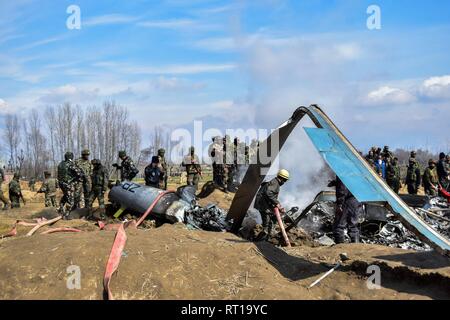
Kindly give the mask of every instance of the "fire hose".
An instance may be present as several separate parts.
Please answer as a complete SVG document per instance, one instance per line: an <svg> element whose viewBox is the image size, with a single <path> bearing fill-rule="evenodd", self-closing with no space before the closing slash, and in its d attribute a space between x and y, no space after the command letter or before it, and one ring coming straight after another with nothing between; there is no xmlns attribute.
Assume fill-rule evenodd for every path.
<svg viewBox="0 0 450 320"><path fill-rule="evenodd" d="M281 232L283 236L285 244L287 247L291 247L291 245L288 237L283 224L280 213L278 207L275 207L274 209L274 213L277 219L277 221L281 230Z"/></svg>
<svg viewBox="0 0 450 320"><path fill-rule="evenodd" d="M100 230L117 230L114 241L107 263L103 282L104 286L105 296L110 300L114 299L110 288L110 284L112 276L118 268L122 254L126 244L127 238L125 230L128 227L132 227L137 228L145 219L152 211L159 201L163 196L169 193L173 193L175 191L165 191L160 193L150 205L144 213L137 222L131 221L125 223L109 225L105 225L104 223L99 223Z"/></svg>

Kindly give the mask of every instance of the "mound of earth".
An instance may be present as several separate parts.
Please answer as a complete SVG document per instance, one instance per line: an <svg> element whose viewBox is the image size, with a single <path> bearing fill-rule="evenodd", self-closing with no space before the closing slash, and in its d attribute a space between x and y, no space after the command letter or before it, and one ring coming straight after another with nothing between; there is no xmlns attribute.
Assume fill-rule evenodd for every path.
<svg viewBox="0 0 450 320"><path fill-rule="evenodd" d="M420 253L372 245L344 245L314 248L303 246L287 249L280 249L267 242L248 242L232 234L187 230L183 224L166 225L159 228L147 230L127 229L127 241L117 273L112 278L111 289L115 299L431 299L450 299L450 273L449 260L432 252ZM82 220L58 221L59 226L85 227L81 233L39 234L30 237L20 236L28 230L23 229L18 237L0 240L0 299L103 299L103 278L105 267L116 232L97 230L93 224ZM371 263L381 266L382 286L379 290L368 290L366 269ZM308 289L309 285L332 266L343 251L351 258L344 265L314 288ZM77 266L81 272L81 289L69 289L67 284L70 279L72 266Z"/></svg>

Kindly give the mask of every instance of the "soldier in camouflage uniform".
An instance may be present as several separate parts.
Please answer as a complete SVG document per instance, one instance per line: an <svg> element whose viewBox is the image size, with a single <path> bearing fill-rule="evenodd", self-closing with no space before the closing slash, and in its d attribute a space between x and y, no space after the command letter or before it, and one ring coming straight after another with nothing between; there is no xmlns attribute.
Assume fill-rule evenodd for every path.
<svg viewBox="0 0 450 320"><path fill-rule="evenodd" d="M159 163L163 169L164 175L161 176L160 187L158 187L164 190L167 190L168 177L169 173L168 170L168 166L167 162L165 158L165 149L162 148L158 150Z"/></svg>
<svg viewBox="0 0 450 320"><path fill-rule="evenodd" d="M195 149L192 145L189 150L189 155L185 156L185 157L182 164L186 169L187 177L187 185L194 185L197 190L198 188L199 180L202 174L201 171L201 167L200 162L198 157L195 153Z"/></svg>
<svg viewBox="0 0 450 320"><path fill-rule="evenodd" d="M90 198L90 203L89 207L92 207L94 201L97 199L99 204L99 208L105 208L104 195L107 190L108 186L108 180L109 182L107 170L104 168L99 159L93 159L92 162L93 167L92 180L92 186Z"/></svg>
<svg viewBox="0 0 450 320"><path fill-rule="evenodd" d="M61 162L58 166L58 180L59 186L63 193L63 197L61 198L59 211L66 219L71 211L75 209L75 194L76 186L84 179L84 175L82 170L77 166L73 160L74 156L72 152L67 152L65 155L65 160Z"/></svg>
<svg viewBox="0 0 450 320"><path fill-rule="evenodd" d="M209 154L211 158L212 162L213 174L213 182L218 186L223 188L225 187L224 176L223 152L222 138L218 136L212 139L212 143L209 148Z"/></svg>
<svg viewBox="0 0 450 320"><path fill-rule="evenodd" d="M434 197L438 195L438 186L439 182L437 173L436 168L436 164L434 160L430 159L428 163L429 163L429 165L425 170L423 176L423 184L425 191L426 194L432 197Z"/></svg>
<svg viewBox="0 0 450 320"><path fill-rule="evenodd" d="M76 187L75 194L75 203L76 207L80 207L81 195L83 193L84 203L84 207L89 209L90 205L91 185L92 187L91 177L93 169L93 165L89 159L90 154L90 150L86 149L81 152L81 158L77 159L75 163L83 172L84 178Z"/></svg>
<svg viewBox="0 0 450 320"><path fill-rule="evenodd" d="M406 179L405 182L407 186L408 190L408 193L412 195L416 195L417 194L421 184L421 172L420 167L418 163L415 159L416 158L411 157L409 160L409 165L407 171Z"/></svg>
<svg viewBox="0 0 450 320"><path fill-rule="evenodd" d="M5 176L3 168L0 168L0 199L3 203L4 205L3 210L6 210L10 208L11 206L11 204L9 200L5 197L2 187L2 185L5 180Z"/></svg>
<svg viewBox="0 0 450 320"><path fill-rule="evenodd" d="M31 191L34 192L35 192L35 186L36 180L35 178L31 178L29 181L28 185Z"/></svg>
<svg viewBox="0 0 450 320"><path fill-rule="evenodd" d="M400 168L398 164L398 159L396 156L392 161L388 163L386 170L386 179L387 183L391 188L394 192L398 194L401 187Z"/></svg>
<svg viewBox="0 0 450 320"><path fill-rule="evenodd" d="M40 193L44 193L45 197L45 207L57 207L56 196L56 192L58 187L58 183L56 179L51 177L51 173L45 170L44 175L44 180L41 187L37 192Z"/></svg>
<svg viewBox="0 0 450 320"><path fill-rule="evenodd" d="M26 204L21 191L20 180L20 175L17 173L15 173L13 178L9 184L9 196L11 203L11 208L20 208L20 199L22 198L24 205Z"/></svg>
<svg viewBox="0 0 450 320"><path fill-rule="evenodd" d="M126 180L131 181L139 172L139 171L134 164L131 158L127 155L125 151L119 151L118 155L119 157L122 161L120 165L116 163L112 165L114 167L121 172L121 181L125 181Z"/></svg>

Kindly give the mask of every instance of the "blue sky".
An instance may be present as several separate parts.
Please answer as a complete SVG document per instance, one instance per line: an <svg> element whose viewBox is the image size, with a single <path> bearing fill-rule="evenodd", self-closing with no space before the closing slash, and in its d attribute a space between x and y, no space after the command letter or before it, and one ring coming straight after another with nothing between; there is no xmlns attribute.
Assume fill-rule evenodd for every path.
<svg viewBox="0 0 450 320"><path fill-rule="evenodd" d="M355 145L364 149L374 144L397 147L428 146L436 150L450 148L448 131L450 115L450 0L422 1L291 0L229 1L200 0L122 1L64 1L0 0L0 115L25 112L29 109L69 102L83 106L99 105L108 98L127 106L146 134L156 125L166 124L173 128L190 127L193 120L203 120L206 127L231 128L272 128L288 117L297 105L320 104ZM81 8L81 30L71 30L66 27L67 7L73 4ZM367 6L377 4L381 10L381 30L367 30Z"/></svg>

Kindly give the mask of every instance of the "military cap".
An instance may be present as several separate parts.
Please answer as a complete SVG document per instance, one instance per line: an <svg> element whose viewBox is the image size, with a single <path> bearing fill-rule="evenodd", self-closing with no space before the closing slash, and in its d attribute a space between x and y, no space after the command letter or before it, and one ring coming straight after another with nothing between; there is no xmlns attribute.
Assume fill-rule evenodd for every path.
<svg viewBox="0 0 450 320"><path fill-rule="evenodd" d="M82 155L90 155L90 150L89 149L86 149L82 150L81 156Z"/></svg>
<svg viewBox="0 0 450 320"><path fill-rule="evenodd" d="M164 148L160 148L158 151L158 154L165 154L165 149Z"/></svg>

